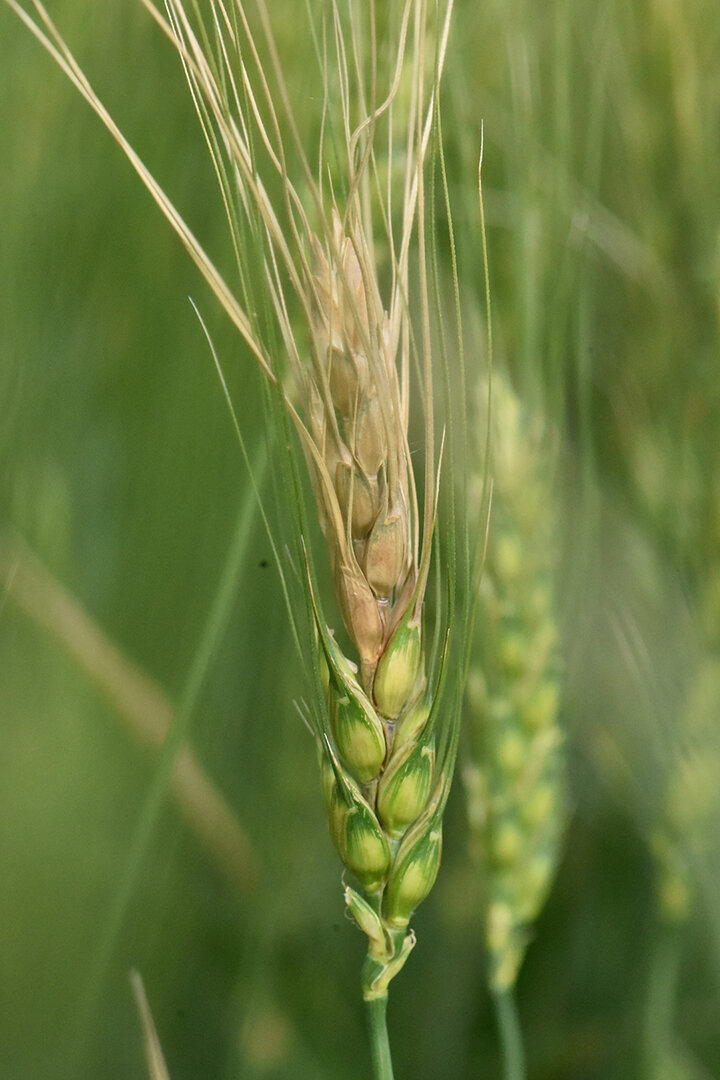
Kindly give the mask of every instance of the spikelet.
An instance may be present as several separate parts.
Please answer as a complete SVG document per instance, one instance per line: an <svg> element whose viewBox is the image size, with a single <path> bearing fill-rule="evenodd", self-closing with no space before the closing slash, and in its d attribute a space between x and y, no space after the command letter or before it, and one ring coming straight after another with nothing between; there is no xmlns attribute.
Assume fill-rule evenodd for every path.
<svg viewBox="0 0 720 1080"><path fill-rule="evenodd" d="M473 852L485 872L485 937L490 960L490 984L499 992L513 986L527 946L529 930L544 902L555 871L565 818L562 736L558 723L559 679L558 635L553 612L553 556L556 549L548 459L541 434L526 425L518 398L501 375L492 376L493 505L487 554L476 617L476 633L467 690L467 714L471 758L464 771Z"/></svg>

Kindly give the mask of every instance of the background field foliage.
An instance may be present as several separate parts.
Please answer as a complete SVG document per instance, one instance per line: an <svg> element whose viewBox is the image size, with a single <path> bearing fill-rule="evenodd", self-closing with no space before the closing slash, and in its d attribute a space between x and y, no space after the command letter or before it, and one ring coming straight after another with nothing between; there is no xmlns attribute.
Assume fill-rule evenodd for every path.
<svg viewBox="0 0 720 1080"><path fill-rule="evenodd" d="M303 689L271 553L203 334L187 297L200 307L225 366L255 462L264 455L260 378L176 241L116 148L49 60L5 7L0 9L0 500L4 593L0 610L0 1055L3 1075L21 1080L143 1076L141 1036L127 975L141 971L173 1078L364 1078L370 1071L357 977L364 941L343 916L338 863L326 831L313 744L291 703ZM519 1001L533 1080L702 1080L720 1072L720 385L718 377L720 314L720 21L711 0L601 1L457 0L443 99L443 127L470 359L483 366L483 279L476 179L481 120L496 359L558 435L558 552L572 819L557 881L519 979ZM413 921L421 942L395 986L390 1015L398 1077L435 1078L498 1076L497 1042L487 998L479 911L481 885L470 862L461 784L449 803L443 868L434 891ZM139 5L61 0L50 8L111 111L223 267L232 259L215 183L177 59ZM130 661L179 709L199 764L237 817L252 852L229 874L165 792L170 757L142 746L94 678L49 627L51 583L36 570L36 606L23 597L17 558L7 551L19 538ZM305 74L315 62L302 4L275 1L279 42L300 119L312 131L318 116ZM239 570L230 603L216 597L234 558Z"/></svg>

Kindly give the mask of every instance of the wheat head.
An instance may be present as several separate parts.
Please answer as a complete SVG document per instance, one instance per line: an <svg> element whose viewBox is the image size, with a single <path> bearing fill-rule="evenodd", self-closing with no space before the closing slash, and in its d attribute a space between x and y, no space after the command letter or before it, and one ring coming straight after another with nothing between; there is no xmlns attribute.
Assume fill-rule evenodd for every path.
<svg viewBox="0 0 720 1080"><path fill-rule="evenodd" d="M559 724L560 662L554 593L554 576L557 546L552 484L552 452L540 424L529 416L507 378L497 371L491 380L493 505L488 545L477 610L475 636L468 681L466 714L469 738L469 757L464 770L473 854L483 869L485 893L484 917L490 986L499 993L514 985L527 945L530 929L545 900L556 869L566 817L563 734ZM481 400L487 399L487 383L483 380L479 391Z"/></svg>

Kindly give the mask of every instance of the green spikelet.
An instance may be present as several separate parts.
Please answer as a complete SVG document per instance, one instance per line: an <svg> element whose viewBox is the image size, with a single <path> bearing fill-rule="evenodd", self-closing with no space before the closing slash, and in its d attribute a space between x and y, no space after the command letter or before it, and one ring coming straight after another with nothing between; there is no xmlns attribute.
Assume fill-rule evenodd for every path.
<svg viewBox="0 0 720 1080"><path fill-rule="evenodd" d="M439 870L442 847L442 831L441 824L438 820L435 827L426 829L414 839L413 846L403 850L403 857L398 859L389 883L384 906L384 915L390 926L397 929L406 928L415 909L427 896L433 887Z"/></svg>
<svg viewBox="0 0 720 1080"><path fill-rule="evenodd" d="M428 894L433 886L439 869L442 846L442 816L448 784L444 779L438 787L424 813L407 832L402 841L395 860L383 902L383 913L389 925L395 929L404 929L408 924L413 911Z"/></svg>
<svg viewBox="0 0 720 1080"><path fill-rule="evenodd" d="M345 902L350 913L360 929L365 933L368 939L368 952L373 961L381 965L387 962L392 956L392 945L382 921L375 909L353 889L346 887L345 892Z"/></svg>
<svg viewBox="0 0 720 1080"><path fill-rule="evenodd" d="M421 634L419 624L407 617L400 624L394 632L378 664L373 687L373 696L378 707L384 716L392 720L400 716L414 697L421 670L422 657Z"/></svg>
<svg viewBox="0 0 720 1080"><path fill-rule="evenodd" d="M377 777L381 770L386 756L386 736L384 727L374 707L358 683L351 666L329 634L325 633L322 637L325 652L321 669L321 681L327 697L332 731L337 749L340 755L349 768L351 777L364 785Z"/></svg>
<svg viewBox="0 0 720 1080"><path fill-rule="evenodd" d="M368 892L375 892L380 888L390 867L390 851L388 842L373 810L363 796L358 786L341 771L337 763L328 756L323 762L323 785L331 836L340 856L347 867L358 879Z"/></svg>
<svg viewBox="0 0 720 1080"><path fill-rule="evenodd" d="M395 725L393 743L393 755L399 754L402 748L409 744L413 744L421 735L429 719L432 704L430 695L426 694L406 710Z"/></svg>
<svg viewBox="0 0 720 1080"><path fill-rule="evenodd" d="M379 817L390 836L399 837L418 818L427 804L432 786L435 757L434 744L432 738L406 744L399 753L394 754L379 784L377 803Z"/></svg>
<svg viewBox="0 0 720 1080"><path fill-rule="evenodd" d="M335 697L331 705L332 725L339 751L360 782L365 783L377 776L382 766L385 755L385 742L382 728L374 711L362 707L358 701L349 696Z"/></svg>
<svg viewBox="0 0 720 1080"><path fill-rule="evenodd" d="M465 772L473 852L484 866L486 883L485 930L490 962L490 983L500 992L514 984L528 941L528 931L545 901L556 867L566 814L562 738L558 724L559 678L558 634L553 614L553 560L557 545L554 530L549 457L540 432L528 428L516 395L500 376L493 376L493 514L476 619L476 631L467 696L471 757Z"/></svg>
<svg viewBox="0 0 720 1080"><path fill-rule="evenodd" d="M364 802L359 799L353 799L352 805L345 812L343 844L341 852L344 861L368 892L374 892L381 888L390 865L390 853L387 840L371 808Z"/></svg>
<svg viewBox="0 0 720 1080"><path fill-rule="evenodd" d="M334 687L329 691L332 728L338 749L357 779L363 784L369 782L379 774L385 758L386 747L384 730L375 710L362 692L347 684L342 692Z"/></svg>

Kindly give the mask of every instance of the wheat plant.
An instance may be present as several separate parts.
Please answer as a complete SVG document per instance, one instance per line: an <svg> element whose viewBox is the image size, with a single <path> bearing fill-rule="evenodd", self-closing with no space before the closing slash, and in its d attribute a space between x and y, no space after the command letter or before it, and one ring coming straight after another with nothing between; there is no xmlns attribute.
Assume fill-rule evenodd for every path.
<svg viewBox="0 0 720 1080"><path fill-rule="evenodd" d="M372 4L357 0L186 0L178 5L43 0L85 74L33 0L0 3L0 863L0 1072L16 1080L142 1075L142 1054L170 1075L232 1080L366 1080L371 1071L358 973L379 991L414 930L419 940L389 994L393 1057L398 1076L450 1079L502 1076L496 1019L532 1079L705 1080L720 1075L718 786L720 413L718 386L720 27L714 0L532 3L528 0L455 0L443 66L445 2ZM455 782L443 818L442 870L405 930L389 922L400 847L391 814L433 798L452 761L453 695L462 679L467 598L478 590L468 553L485 543L483 472L495 481L461 745L478 814L470 860L463 788ZM554 601L561 606L563 747L530 732L518 687L519 665L544 654L529 598L552 560ZM556 878L536 920L522 872L553 832L531 825L519 745L540 786L567 765L572 813ZM481 122L495 350L490 458L485 455L487 386L474 392L488 351L472 324L483 301L484 262L476 177ZM172 227L19 18L20 8L127 149ZM400 629L419 655L404 709L396 677L384 682ZM524 481L503 483L502 445L517 419ZM253 472L249 475L190 293L207 328ZM468 464L480 474L480 527L461 535L472 489L459 475ZM519 510L537 522L512 579ZM134 981L144 1029L127 990L129 969L141 971L153 1022ZM514 977L515 1025L509 991L487 993L501 972ZM536 405L554 445L534 441ZM462 445L462 396L476 433ZM500 423L506 389L522 404ZM502 933L486 940L492 899ZM559 680L553 648L546 677Z"/></svg>
<svg viewBox="0 0 720 1080"><path fill-rule="evenodd" d="M375 1072L379 1079L392 1076L385 1012L389 985L416 942L408 923L432 887L440 865L443 815L455 762L463 665L449 675L450 657L462 656L467 620L453 608L456 548L454 511L439 508L439 491L454 480L435 433L435 386L450 352L435 311L441 290L432 253L436 193L426 194L428 171L443 176L438 99L453 6L409 0L389 10L342 10L336 2L307 7L308 29L315 41L317 114L312 131L301 133L268 5L213 0L205 6L168 0L163 11L149 0L141 2L172 44L181 61L218 182L235 257L235 284L230 284L107 112L41 2L34 0L30 15L14 0L7 0L80 91L122 148L235 326L266 380L266 411L292 456L279 467L290 505L292 564L288 561L263 509L287 596L291 630L313 678L308 700L299 708L316 738L330 834L342 861L359 886L343 889L347 908L369 941L361 988L368 1007ZM305 457L329 572L318 567L295 450ZM326 617L319 581L329 578L346 637ZM242 406L232 400L221 364L215 360L242 446ZM409 430L411 415L420 421L420 434L411 437L420 454L421 483L416 482ZM424 603L432 567L436 588L432 621ZM443 542L436 544L439 512L443 520Z"/></svg>

